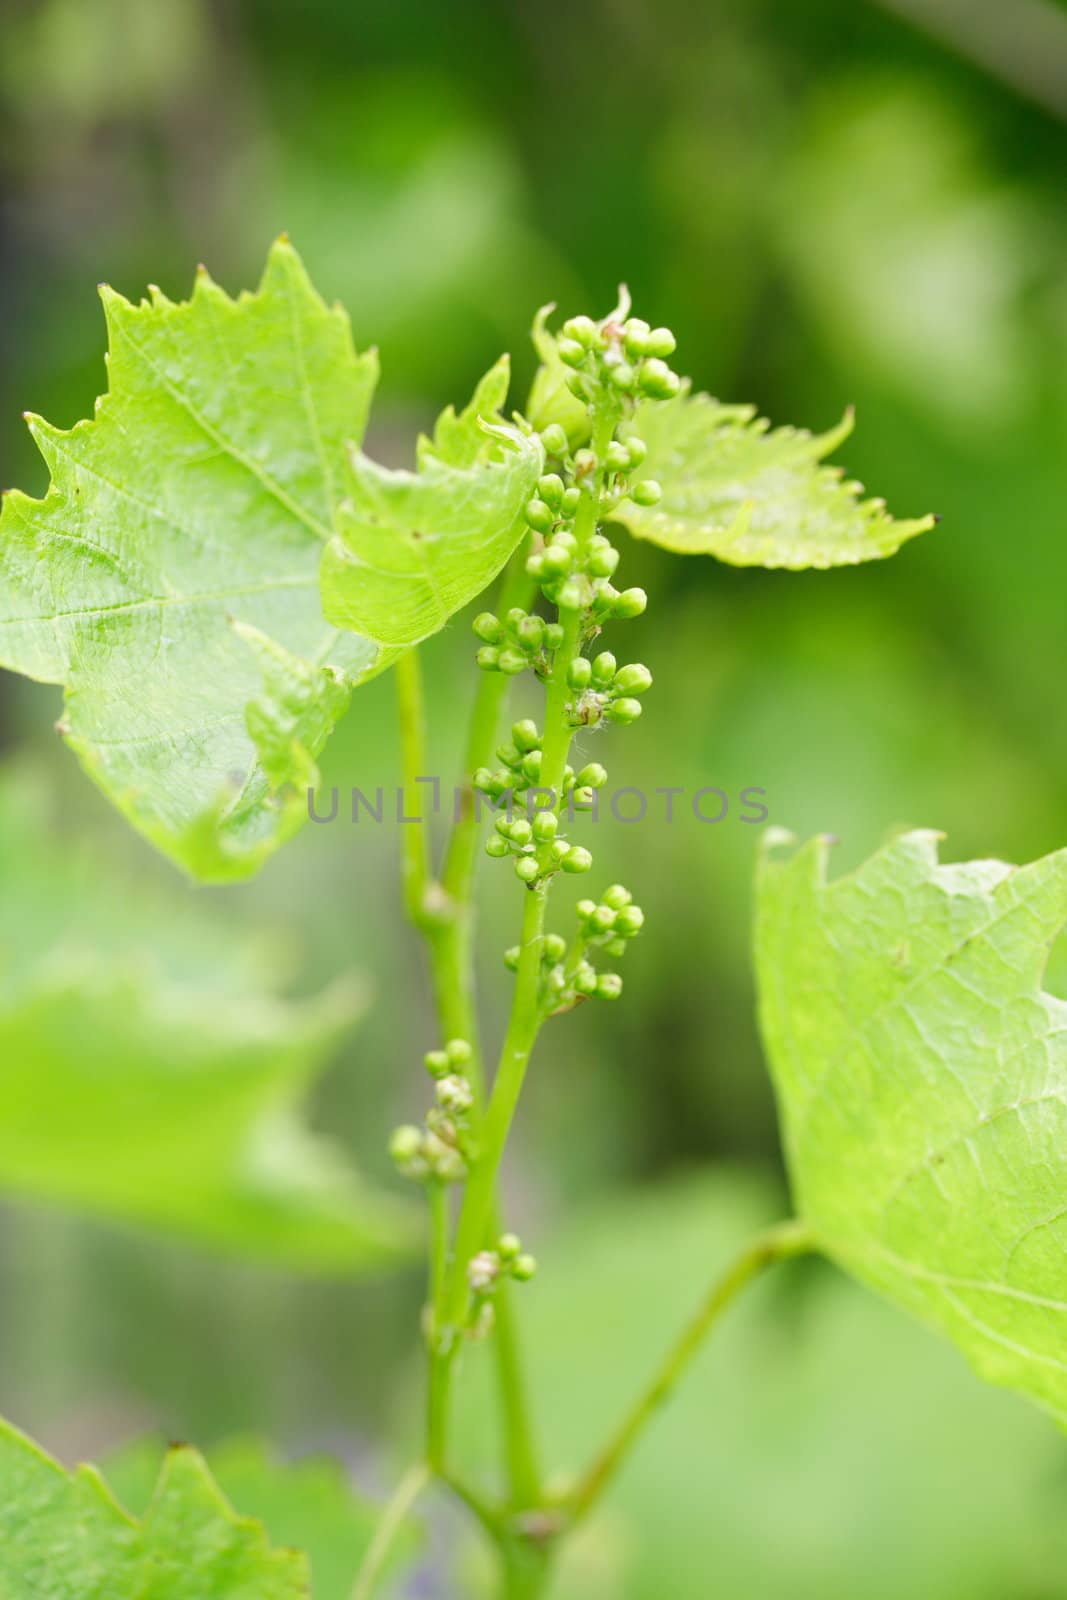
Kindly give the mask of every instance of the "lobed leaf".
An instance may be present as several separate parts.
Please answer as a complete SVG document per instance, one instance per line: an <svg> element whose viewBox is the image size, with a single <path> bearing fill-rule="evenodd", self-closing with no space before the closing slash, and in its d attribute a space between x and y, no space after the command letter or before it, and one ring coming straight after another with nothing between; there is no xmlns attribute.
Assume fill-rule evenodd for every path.
<svg viewBox="0 0 1067 1600"><path fill-rule="evenodd" d="M789 426L774 430L748 405L724 405L706 395L682 393L674 401L641 403L632 430L649 444L647 457L634 482L649 476L659 481L664 492L657 506L646 508L626 500L614 515L632 534L680 554L709 554L731 565L799 569L847 565L889 556L908 540L932 527L934 517L895 522L880 499L863 499L861 486L844 479L841 468L822 464L852 430L851 412L837 428L818 436Z"/></svg>
<svg viewBox="0 0 1067 1600"><path fill-rule="evenodd" d="M137 306L105 287L102 294L109 335L109 388L92 419L64 432L33 416L29 426L52 475L44 500L8 493L0 517L0 664L66 689L62 732L92 778L144 835L194 877L219 881L247 876L304 820L301 786L353 687L392 659L375 641L342 637L322 617L318 578L320 553L337 526L350 442L362 439L378 374L376 354L356 355L345 313L320 301L292 247L282 238L272 248L258 292L232 299L200 269L190 301L174 304L157 289ZM261 654L248 645L249 628L276 647L276 669L287 655L303 691L316 682L324 714L292 731L275 690L262 697Z"/></svg>
<svg viewBox="0 0 1067 1600"><path fill-rule="evenodd" d="M310 1568L311 1592L315 1600L350 1600L354 1577L375 1534L382 1512L381 1506L356 1493L339 1461L315 1456L284 1463L255 1438L237 1438L210 1450L208 1464L211 1476L231 1505L242 1515L260 1519L273 1541L305 1552ZM104 1461L105 1479L123 1504L139 1514L151 1504L162 1447L160 1440L141 1439ZM409 1526L397 1541L395 1566L411 1559L416 1541Z"/></svg>
<svg viewBox="0 0 1067 1600"><path fill-rule="evenodd" d="M408 1252L417 1237L407 1210L364 1185L333 1143L308 1132L299 1105L360 1010L361 995L348 983L299 1004L277 997L275 976L222 925L140 890L137 895L78 858L57 860L50 839L30 815L31 796L0 787L0 1075L0 1190L176 1234L201 1244L311 1271L347 1273L380 1266Z"/></svg>
<svg viewBox="0 0 1067 1600"><path fill-rule="evenodd" d="M151 1501L142 1519L133 1519L116 1501L95 1468L81 1467L69 1474L10 1424L0 1423L0 1589L6 1600L200 1600L311 1600L307 1558L299 1551L272 1546L261 1523L233 1512L198 1453L186 1446L174 1447L165 1456Z"/></svg>
<svg viewBox="0 0 1067 1600"><path fill-rule="evenodd" d="M324 613L335 625L394 646L413 645L441 628L452 614L480 593L504 566L526 532L524 511L544 464L540 439L528 430L500 422L481 408L500 404L506 391L507 366L499 363L481 383L470 406L458 417L450 410L439 420L433 441L420 440L418 472L383 469L358 450L351 458L347 497L339 509L337 533L326 548L321 568Z"/></svg>
<svg viewBox="0 0 1067 1600"><path fill-rule="evenodd" d="M1023 1391L1067 1424L1067 1003L1040 989L1050 947L1067 918L1067 849L1018 869L993 860L940 866L935 834L914 831L893 841L852 874L827 881L828 840L816 839L786 859L768 851L761 864L756 948L762 1030L783 1117L786 1149L798 1206L825 1250L850 1271L953 1339L984 1378Z"/></svg>

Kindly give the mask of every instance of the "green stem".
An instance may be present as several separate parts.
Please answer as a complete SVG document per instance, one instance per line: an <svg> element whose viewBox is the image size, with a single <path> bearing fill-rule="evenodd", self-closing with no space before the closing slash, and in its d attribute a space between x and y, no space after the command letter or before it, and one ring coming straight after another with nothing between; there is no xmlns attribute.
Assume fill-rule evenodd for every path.
<svg viewBox="0 0 1067 1600"><path fill-rule="evenodd" d="M394 1540L418 1497L430 1479L431 1474L426 1462L417 1462L402 1477L384 1510L374 1535L361 1564L350 1600L370 1600L383 1573Z"/></svg>
<svg viewBox="0 0 1067 1600"><path fill-rule="evenodd" d="M464 1038L471 1045L472 1057L467 1069L479 1115L485 1104L485 1089L475 1002L472 939L472 894L480 827L471 775L493 759L508 687L505 674L480 673L465 752L463 781L439 883L431 875L428 833L423 824L405 824L403 864L405 905L410 919L427 940L435 1005L443 1038ZM501 1285L496 1298L497 1321L494 1339L511 1495L517 1504L535 1504L540 1496L540 1476L508 1286ZM424 714L420 664L415 651L409 651L398 664L398 690L403 768L404 815L413 816L418 809L416 777L424 775ZM428 1404L428 1453L435 1470L444 1474L446 1457L447 1367L431 1352ZM506 570L497 603L501 615L514 606L529 610L537 588L525 570L525 542L516 552ZM441 1282L433 1293L434 1331L441 1327ZM485 1243L500 1233L493 1214ZM447 1266L447 1236L440 1272Z"/></svg>
<svg viewBox="0 0 1067 1600"><path fill-rule="evenodd" d="M431 883L429 828L423 815L417 777L424 777L425 723L421 666L416 647L403 652L395 667L402 764L403 815L406 820L401 825L402 879L405 910L412 923L421 930L427 928L431 920L428 891Z"/></svg>
<svg viewBox="0 0 1067 1600"><path fill-rule="evenodd" d="M767 1230L750 1243L737 1257L717 1281L619 1427L564 1502L574 1524L586 1515L604 1492L654 1413L667 1400L698 1349L724 1312L750 1282L775 1263L815 1249L815 1243L805 1224L790 1220Z"/></svg>

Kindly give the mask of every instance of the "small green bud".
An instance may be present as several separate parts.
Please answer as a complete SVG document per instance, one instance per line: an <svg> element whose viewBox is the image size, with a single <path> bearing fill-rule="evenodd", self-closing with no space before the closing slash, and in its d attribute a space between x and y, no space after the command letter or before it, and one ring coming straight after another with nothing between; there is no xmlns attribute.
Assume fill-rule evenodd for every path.
<svg viewBox="0 0 1067 1600"><path fill-rule="evenodd" d="M578 315L568 319L563 326L563 334L586 348L591 348L600 341L599 329L594 321L586 315Z"/></svg>
<svg viewBox="0 0 1067 1600"><path fill-rule="evenodd" d="M533 1278L537 1270L537 1262L535 1257L527 1252L518 1256L511 1265L511 1276L519 1282L526 1282Z"/></svg>
<svg viewBox="0 0 1067 1600"><path fill-rule="evenodd" d="M557 862L562 862L563 858L568 854L571 847L568 841L563 838L557 838L552 841L550 855L553 860Z"/></svg>
<svg viewBox="0 0 1067 1600"><path fill-rule="evenodd" d="M565 490L565 485L563 480L558 474L552 473L541 477L538 483L538 494L545 503L554 509L558 509L562 501Z"/></svg>
<svg viewBox="0 0 1067 1600"><path fill-rule="evenodd" d="M544 429L541 435L543 445L547 454L554 456L563 456L567 454L568 448L568 439L564 429L559 423L552 423Z"/></svg>
<svg viewBox="0 0 1067 1600"><path fill-rule="evenodd" d="M591 401L593 391L591 383L581 372L572 372L565 377L565 384L570 393L583 402Z"/></svg>
<svg viewBox="0 0 1067 1600"><path fill-rule="evenodd" d="M485 672L499 669L500 652L495 646L483 645L476 653L475 659L478 667Z"/></svg>
<svg viewBox="0 0 1067 1600"><path fill-rule="evenodd" d="M605 458L607 466L614 471L621 472L628 470L630 463L630 458L628 450L625 444L619 441L613 441L608 448Z"/></svg>
<svg viewBox="0 0 1067 1600"><path fill-rule="evenodd" d="M597 979L596 994L598 998L607 999L616 999L621 995L623 984L622 978L618 973L602 973Z"/></svg>
<svg viewBox="0 0 1067 1600"><path fill-rule="evenodd" d="M446 1042L445 1051L450 1061L454 1067L461 1068L469 1064L472 1058L472 1047L466 1039L460 1038L455 1038Z"/></svg>
<svg viewBox="0 0 1067 1600"><path fill-rule="evenodd" d="M512 822L509 835L512 842L520 848L530 843L532 838L532 824L524 817L519 817Z"/></svg>
<svg viewBox="0 0 1067 1600"><path fill-rule="evenodd" d="M643 362L639 381L642 392L650 398L659 399L668 399L674 397L680 390L680 380L677 374L672 371L662 359L652 358Z"/></svg>
<svg viewBox="0 0 1067 1600"><path fill-rule="evenodd" d="M589 810L593 808L595 798L593 789L589 787L576 785L573 791L573 803L578 810Z"/></svg>
<svg viewBox="0 0 1067 1600"><path fill-rule="evenodd" d="M511 731L512 738L516 747L519 751L525 752L539 747L541 743L541 737L534 719L526 718L515 722L512 726Z"/></svg>
<svg viewBox="0 0 1067 1600"><path fill-rule="evenodd" d="M513 769L517 767L521 759L521 753L517 746L510 744L502 744L496 751L497 758L507 767Z"/></svg>
<svg viewBox="0 0 1067 1600"><path fill-rule="evenodd" d="M498 665L500 670L507 675L511 676L516 675L526 670L528 663L525 655L521 651L510 649L500 651Z"/></svg>
<svg viewBox="0 0 1067 1600"><path fill-rule="evenodd" d="M630 619L641 615L647 607L647 595L641 587L633 587L620 593L614 603L614 614L621 619Z"/></svg>
<svg viewBox="0 0 1067 1600"><path fill-rule="evenodd" d="M575 486L567 488L562 500L560 510L565 517L572 517L576 512L581 500L581 490Z"/></svg>
<svg viewBox="0 0 1067 1600"><path fill-rule="evenodd" d="M530 783L536 783L540 776L542 764L542 751L538 749L529 752L522 760L521 769L524 776Z"/></svg>
<svg viewBox="0 0 1067 1600"><path fill-rule="evenodd" d="M622 956L626 953L627 945L625 938L617 937L606 942L603 947L606 953L613 958L618 958Z"/></svg>
<svg viewBox="0 0 1067 1600"><path fill-rule="evenodd" d="M557 833L559 824L558 816L554 812L548 811L541 811L532 819L532 832L534 840L540 843L547 843L554 839Z"/></svg>
<svg viewBox="0 0 1067 1600"><path fill-rule="evenodd" d="M497 834L506 840L510 840L513 819L508 814L502 814L496 817L494 826Z"/></svg>
<svg viewBox="0 0 1067 1600"><path fill-rule="evenodd" d="M573 611L579 610L583 603L583 591L582 586L576 578L569 578L561 587L556 602L559 609Z"/></svg>
<svg viewBox="0 0 1067 1600"><path fill-rule="evenodd" d="M628 362L617 362L607 368L609 380L616 389L626 392L634 387L636 379L635 369Z"/></svg>
<svg viewBox="0 0 1067 1600"><path fill-rule="evenodd" d="M546 650L551 651L558 650L563 643L564 631L562 625L558 623L547 623L545 629L544 641Z"/></svg>
<svg viewBox="0 0 1067 1600"><path fill-rule="evenodd" d="M540 869L535 858L530 855L519 856L515 863L515 874L523 882L528 884L533 882L539 875Z"/></svg>
<svg viewBox="0 0 1067 1600"><path fill-rule="evenodd" d="M631 663L621 668L615 676L612 686L614 690L626 694L639 695L647 691L652 685L652 674L643 663Z"/></svg>
<svg viewBox="0 0 1067 1600"><path fill-rule="evenodd" d="M584 690L589 684L592 673L592 666L588 658L579 655L569 664L567 672L567 681L570 688L579 691Z"/></svg>
<svg viewBox="0 0 1067 1600"><path fill-rule="evenodd" d="M401 1125L394 1130L390 1137L388 1149L391 1159L401 1168L408 1167L421 1158L423 1150L423 1131L415 1125Z"/></svg>
<svg viewBox="0 0 1067 1600"><path fill-rule="evenodd" d="M668 357L676 351L676 340L672 331L665 327L659 327L651 330L646 341L646 353L653 358L661 358Z"/></svg>
<svg viewBox="0 0 1067 1600"><path fill-rule="evenodd" d="M512 972L517 971L521 960L521 949L519 945L514 945L506 950L503 957L505 966Z"/></svg>
<svg viewBox="0 0 1067 1600"><path fill-rule="evenodd" d="M491 793L493 786L493 773L487 767L479 767L475 772L472 779L473 787L483 793Z"/></svg>
<svg viewBox="0 0 1067 1600"><path fill-rule="evenodd" d="M610 685L615 676L617 669L617 662L615 657L610 651L605 651L598 654L592 662L592 677L594 682L603 686Z"/></svg>
<svg viewBox="0 0 1067 1600"><path fill-rule="evenodd" d="M583 921L588 921L597 909L597 904L594 900L587 898L583 898L577 902L576 911L579 917Z"/></svg>
<svg viewBox="0 0 1067 1600"><path fill-rule="evenodd" d="M492 858L500 859L509 854L508 842L498 833L493 833L486 839L485 850L486 854Z"/></svg>
<svg viewBox="0 0 1067 1600"><path fill-rule="evenodd" d="M568 764L564 771L563 790L565 794L570 792L575 786L576 779L574 769Z"/></svg>
<svg viewBox="0 0 1067 1600"><path fill-rule="evenodd" d="M617 911L631 904L632 898L630 891L620 884L613 884L605 891L602 898L602 903Z"/></svg>
<svg viewBox="0 0 1067 1600"><path fill-rule="evenodd" d="M658 504L662 497L662 488L657 480L649 478L642 480L636 484L631 492L631 497L635 504L642 507L650 507Z"/></svg>
<svg viewBox="0 0 1067 1600"><path fill-rule="evenodd" d="M573 563L572 551L556 539L545 548L541 558L544 573L551 575L562 575L570 571Z"/></svg>
<svg viewBox="0 0 1067 1600"><path fill-rule="evenodd" d="M437 1049L426 1053L423 1058L424 1066L432 1077L438 1078L449 1072L451 1064L446 1051Z"/></svg>
<svg viewBox="0 0 1067 1600"><path fill-rule="evenodd" d="M619 563L620 555L617 549L609 546L592 552L587 562L587 569L591 576L604 579L611 578Z"/></svg>
<svg viewBox="0 0 1067 1600"><path fill-rule="evenodd" d="M540 649L544 636L545 623L541 617L536 615L526 615L516 629L516 634L519 646L529 653L535 653Z"/></svg>
<svg viewBox="0 0 1067 1600"><path fill-rule="evenodd" d="M624 937L633 937L640 931L644 924L645 918L642 909L638 906L631 904L622 908L616 913L615 926L618 933Z"/></svg>
<svg viewBox="0 0 1067 1600"><path fill-rule="evenodd" d="M573 554L577 547L577 540L575 535L570 529L560 528L553 536L553 543Z"/></svg>
<svg viewBox="0 0 1067 1600"><path fill-rule="evenodd" d="M638 700L630 697L623 697L611 703L607 709L606 714L611 720L625 725L635 721L642 715L642 706Z"/></svg>
<svg viewBox="0 0 1067 1600"><path fill-rule="evenodd" d="M591 926L597 934L603 934L611 930L614 925L618 914L609 906L602 904L596 907L589 919Z"/></svg>
<svg viewBox="0 0 1067 1600"><path fill-rule="evenodd" d="M500 1236L497 1247L497 1252L502 1262L512 1262L521 1252L521 1240L515 1233L506 1233Z"/></svg>
<svg viewBox="0 0 1067 1600"><path fill-rule="evenodd" d="M560 339L557 344L557 352L561 361L568 367L577 368L583 364L586 358L586 351L582 344L571 338L565 337Z"/></svg>
<svg viewBox="0 0 1067 1600"><path fill-rule="evenodd" d="M648 446L644 440L636 436L631 436L625 441L630 465L635 468L641 465L647 456Z"/></svg>
<svg viewBox="0 0 1067 1600"><path fill-rule="evenodd" d="M537 552L528 557L525 566L525 571L529 576L540 579L544 573L544 568L543 553Z"/></svg>
<svg viewBox="0 0 1067 1600"><path fill-rule="evenodd" d="M484 612L477 615L472 624L472 629L476 636L491 645L498 642L502 632L500 623L497 617L489 612Z"/></svg>
<svg viewBox="0 0 1067 1600"><path fill-rule="evenodd" d="M595 471L597 467L597 457L591 449L586 448L576 452L574 459L575 470L578 475L584 477Z"/></svg>
<svg viewBox="0 0 1067 1600"><path fill-rule="evenodd" d="M576 782L578 786L594 789L600 789L607 781L608 775L606 769L599 763L591 762L581 769L577 776Z"/></svg>
<svg viewBox="0 0 1067 1600"><path fill-rule="evenodd" d="M561 863L564 871L575 874L587 871L592 867L593 861L592 855L586 848L579 846L572 846L562 858Z"/></svg>
<svg viewBox="0 0 1067 1600"><path fill-rule="evenodd" d="M507 612L504 619L506 627L514 633L526 618L527 614L523 608L519 607L512 607Z"/></svg>
<svg viewBox="0 0 1067 1600"><path fill-rule="evenodd" d="M543 939L543 957L552 964L561 961L565 956L567 947L564 938L557 934L546 934Z"/></svg>
<svg viewBox="0 0 1067 1600"><path fill-rule="evenodd" d="M438 1080L436 1087L436 1098L439 1105L452 1116L461 1117L471 1110L473 1103L473 1093L466 1079L456 1074L450 1074Z"/></svg>
<svg viewBox="0 0 1067 1600"><path fill-rule="evenodd" d="M650 331L649 324L642 319L630 317L623 328L625 348L632 357L639 358L649 353L647 342Z"/></svg>
<svg viewBox="0 0 1067 1600"><path fill-rule="evenodd" d="M538 498L533 498L525 506L525 516L527 523L537 531L545 534L552 528L555 518L552 509L542 500Z"/></svg>
<svg viewBox="0 0 1067 1600"><path fill-rule="evenodd" d="M588 995L596 994L598 978L595 969L589 962L583 962L578 967L573 978L573 987L577 993Z"/></svg>

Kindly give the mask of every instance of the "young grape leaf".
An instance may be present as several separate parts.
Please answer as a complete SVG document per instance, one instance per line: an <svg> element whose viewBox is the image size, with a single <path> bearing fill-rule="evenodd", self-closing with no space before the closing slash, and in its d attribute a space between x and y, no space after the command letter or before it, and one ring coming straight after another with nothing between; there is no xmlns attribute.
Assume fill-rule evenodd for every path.
<svg viewBox="0 0 1067 1600"><path fill-rule="evenodd" d="M533 426L540 431L552 424L558 424L564 428L572 447L584 445L589 439L591 424L588 405L571 393L566 381L572 374L559 357L557 337L547 327L548 318L556 308L553 302L540 308L535 318L531 336L540 364L535 374L528 401L526 415Z"/></svg>
<svg viewBox="0 0 1067 1600"><path fill-rule="evenodd" d="M123 1509L94 1468L83 1466L69 1473L11 1425L0 1422L0 1589L6 1600L180 1600L311 1600L308 1559L297 1550L272 1546L261 1523L233 1512L198 1453L184 1445L167 1452L148 1510L136 1520Z"/></svg>
<svg viewBox="0 0 1067 1600"><path fill-rule="evenodd" d="M363 436L379 368L374 351L357 357L345 313L320 301L292 247L283 238L272 248L259 290L233 300L201 270L189 302L173 303L157 290L136 306L106 287L102 292L109 337L109 388L92 419L64 432L33 416L29 426L52 475L43 501L11 491L0 515L0 665L66 688L61 730L94 780L143 834L195 878L222 881L249 875L305 818L304 792L317 754L357 684L393 659L376 641L339 635L322 617L318 575L321 551L338 526L350 446ZM249 648L252 629L273 656L270 688L262 692L263 649ZM314 699L315 715L295 716L288 701Z"/></svg>
<svg viewBox="0 0 1067 1600"><path fill-rule="evenodd" d="M378 1527L383 1508L355 1492L339 1462L323 1457L306 1458L282 1463L259 1440L238 1437L210 1450L208 1464L212 1478L238 1513L259 1519L274 1542L305 1551L310 1567L313 1600L350 1600L354 1577ZM140 1439L102 1463L106 1481L124 1506L139 1515L150 1505L163 1449L160 1440ZM396 1542L396 1561L410 1560L415 1542L409 1524Z"/></svg>
<svg viewBox="0 0 1067 1600"><path fill-rule="evenodd" d="M634 535L681 554L710 554L731 565L799 569L847 565L889 556L908 540L929 529L936 519L929 516L909 521L893 521L881 500L861 498L861 486L843 479L842 469L821 464L852 431L851 413L834 429L820 436L788 426L771 431L750 405L722 405L707 395L683 393L669 402L640 404L632 430L648 444L648 454L634 481L650 476L662 485L662 498L654 507L642 507L627 499L613 515Z"/></svg>
<svg viewBox="0 0 1067 1600"><path fill-rule="evenodd" d="M336 535L324 550L321 575L324 611L334 625L392 646L413 645L441 628L453 613L479 594L500 571L526 532L524 511L544 464L538 435L502 422L482 405L499 407L506 392L507 366L499 362L481 383L470 406L457 418L451 409L439 420L434 439L419 440L417 473L384 469L359 451L353 451L345 498L339 508Z"/></svg>
<svg viewBox="0 0 1067 1600"><path fill-rule="evenodd" d="M757 949L762 1030L783 1116L785 1143L798 1206L827 1252L850 1271L952 1338L986 1379L1021 1390L1067 1423L1067 1003L1040 989L1050 947L1067 918L1067 849L1018 869L993 860L939 866L936 835L917 831L897 838L852 874L827 881L828 840L816 839L785 860L768 850L760 868Z"/></svg>
<svg viewBox="0 0 1067 1600"><path fill-rule="evenodd" d="M204 1245L307 1271L352 1273L398 1259L418 1241L407 1210L366 1186L329 1141L310 1134L298 1115L300 1102L360 1010L360 995L347 983L301 1003L281 999L262 955L217 920L144 890L131 894L121 880L57 846L35 816L38 797L7 784L0 791L0 1098L0 1190L129 1223L163 1229Z"/></svg>

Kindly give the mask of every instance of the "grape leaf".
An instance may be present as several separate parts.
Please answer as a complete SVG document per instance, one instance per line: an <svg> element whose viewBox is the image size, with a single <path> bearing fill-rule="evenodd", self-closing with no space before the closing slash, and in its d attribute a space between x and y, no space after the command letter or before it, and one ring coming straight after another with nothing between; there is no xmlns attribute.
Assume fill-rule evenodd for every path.
<svg viewBox="0 0 1067 1600"><path fill-rule="evenodd" d="M535 318L531 336L540 364L535 374L528 401L526 414L532 425L541 432L552 423L563 427L573 448L587 443L592 428L588 405L571 393L566 381L573 375L558 356L558 339L547 327L548 318L556 308L553 302L540 308Z"/></svg>
<svg viewBox="0 0 1067 1600"><path fill-rule="evenodd" d="M538 435L481 412L481 406L499 406L506 391L507 366L499 362L481 383L470 406L457 418L450 409L439 421L433 440L419 440L417 472L382 468L358 450L352 454L346 497L339 508L336 535L327 546L322 561L322 595L325 614L334 625L392 646L413 645L441 628L453 613L481 592L502 568L526 532L524 511L544 464Z"/></svg>
<svg viewBox="0 0 1067 1600"><path fill-rule="evenodd" d="M203 1244L310 1271L347 1273L378 1266L412 1249L417 1238L407 1210L365 1186L330 1141L313 1136L298 1118L298 1104L360 1009L361 997L349 982L302 1003L281 1000L264 956L218 921L138 887L56 845L38 819L39 796L9 783L0 788L0 1120L0 1190L171 1232Z"/></svg>
<svg viewBox="0 0 1067 1600"><path fill-rule="evenodd" d="M318 573L321 551L337 525L350 444L362 438L378 373L376 354L355 355L346 314L320 301L292 247L283 238L272 248L259 290L233 300L201 269L190 302L172 303L156 289L138 306L103 288L109 343L109 388L92 419L64 432L33 416L28 423L52 475L44 500L9 492L0 515L0 665L66 688L61 730L93 779L143 834L191 875L216 882L247 876L301 823L314 758L357 684L393 659L376 641L339 635L322 617ZM262 651L249 647L250 629L273 651L272 685L263 694ZM315 702L313 715L295 712L292 699Z"/></svg>
<svg viewBox="0 0 1067 1600"><path fill-rule="evenodd" d="M0 1423L0 1589L6 1600L180 1600L311 1600L307 1558L297 1550L272 1547L260 1523L234 1514L197 1452L183 1445L170 1450L165 1458L151 1502L142 1519L135 1520L118 1504L95 1468L84 1466L69 1474L10 1424Z"/></svg>
<svg viewBox="0 0 1067 1600"><path fill-rule="evenodd" d="M324 1457L305 1458L282 1463L257 1439L238 1437L210 1450L208 1464L212 1478L237 1512L260 1519L273 1541L304 1551L309 1559L313 1600L350 1600L354 1577L379 1525L382 1507L354 1492L340 1463ZM162 1449L160 1440L140 1439L102 1463L107 1482L124 1506L139 1514L150 1505ZM409 1523L395 1545L397 1561L410 1559L414 1543Z"/></svg>
<svg viewBox="0 0 1067 1600"><path fill-rule="evenodd" d="M644 402L638 408L632 430L648 444L647 458L633 479L654 478L662 485L662 500L647 509L627 499L613 515L634 535L681 554L710 554L731 565L799 569L847 565L889 556L908 540L932 527L934 517L894 522L879 499L861 499L862 487L843 478L841 468L821 464L852 431L851 413L835 428L820 436L788 426L774 430L749 405L724 405L706 395L684 393L665 403Z"/></svg>
<svg viewBox="0 0 1067 1600"><path fill-rule="evenodd" d="M1018 869L993 860L939 866L936 834L915 831L893 841L852 874L827 881L828 840L816 839L784 860L768 850L760 867L757 955L762 1030L783 1116L785 1142L797 1203L826 1251L862 1279L952 1338L984 1378L1020 1390L1067 1423L1067 1004L1039 987L1051 945L1067 918L1067 849Z"/></svg>

